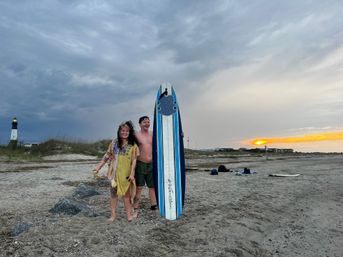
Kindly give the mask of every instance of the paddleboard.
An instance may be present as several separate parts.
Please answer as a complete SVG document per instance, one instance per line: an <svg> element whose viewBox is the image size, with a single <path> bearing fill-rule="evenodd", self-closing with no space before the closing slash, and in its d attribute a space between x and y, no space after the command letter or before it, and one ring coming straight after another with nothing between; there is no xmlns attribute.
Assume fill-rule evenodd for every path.
<svg viewBox="0 0 343 257"><path fill-rule="evenodd" d="M301 174L269 174L269 176L274 177L296 177L300 175Z"/></svg>
<svg viewBox="0 0 343 257"><path fill-rule="evenodd" d="M184 152L183 135L179 107L174 89L169 85L163 84L158 90L155 104L153 130L153 146L154 180L156 196L160 214L163 217L169 220L175 220L181 217L184 203L185 193L185 165Z"/></svg>

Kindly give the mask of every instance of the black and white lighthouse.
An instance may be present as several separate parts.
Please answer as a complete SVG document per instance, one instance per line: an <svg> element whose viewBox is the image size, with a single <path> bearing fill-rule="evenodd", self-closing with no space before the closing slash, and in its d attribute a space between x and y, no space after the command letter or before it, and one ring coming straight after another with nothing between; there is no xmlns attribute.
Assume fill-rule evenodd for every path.
<svg viewBox="0 0 343 257"><path fill-rule="evenodd" d="M18 137L18 122L15 116L12 121L12 125L11 134L9 145L12 149L15 149L17 147Z"/></svg>

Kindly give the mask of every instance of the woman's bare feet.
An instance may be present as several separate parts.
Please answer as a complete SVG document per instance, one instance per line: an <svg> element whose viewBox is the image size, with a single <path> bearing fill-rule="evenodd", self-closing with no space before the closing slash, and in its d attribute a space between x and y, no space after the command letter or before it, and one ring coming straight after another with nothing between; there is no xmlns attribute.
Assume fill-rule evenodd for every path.
<svg viewBox="0 0 343 257"><path fill-rule="evenodd" d="M135 219L139 218L138 217L138 208L134 208L134 211L132 217Z"/></svg>
<svg viewBox="0 0 343 257"><path fill-rule="evenodd" d="M92 172L94 178L97 179L101 178L98 173L98 171L94 169Z"/></svg>
<svg viewBox="0 0 343 257"><path fill-rule="evenodd" d="M114 222L116 219L116 215L113 215L112 213L111 218L108 219L108 222Z"/></svg>

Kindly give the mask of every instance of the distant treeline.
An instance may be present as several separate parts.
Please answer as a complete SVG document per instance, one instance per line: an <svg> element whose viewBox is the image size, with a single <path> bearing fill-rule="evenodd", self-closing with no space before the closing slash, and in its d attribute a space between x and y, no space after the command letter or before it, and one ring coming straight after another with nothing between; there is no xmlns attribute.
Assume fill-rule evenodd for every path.
<svg viewBox="0 0 343 257"><path fill-rule="evenodd" d="M81 154L102 157L106 151L111 139L105 139L91 143L87 142L56 139L50 139L39 144L18 144L15 148L8 146L0 146L0 160L38 160L42 157L50 155L61 154ZM262 156L265 154L265 150L261 149L237 149L237 150L230 148L216 148L218 149L197 150L189 149L185 149L185 155L186 159L208 157L213 157L215 156L235 158L243 154ZM305 153L295 152L291 149L284 149L281 151L273 149L269 149L274 154L309 155L320 155L326 153ZM271 154L269 150L267 154ZM328 153L331 154L338 154L336 153ZM3 156L6 158L1 158Z"/></svg>

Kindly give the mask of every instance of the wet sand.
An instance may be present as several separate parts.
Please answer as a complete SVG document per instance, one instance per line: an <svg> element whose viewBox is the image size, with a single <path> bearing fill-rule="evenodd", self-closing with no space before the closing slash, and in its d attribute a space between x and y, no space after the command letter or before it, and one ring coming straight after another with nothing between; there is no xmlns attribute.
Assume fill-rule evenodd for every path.
<svg viewBox="0 0 343 257"><path fill-rule="evenodd" d="M243 256L343 256L343 155L328 156L282 157L270 157L268 161L261 157L220 158L216 157L187 160L187 166L193 167L187 174L187 184L185 205L183 217L176 221L166 221L151 211L146 187L143 191L142 205L137 222L127 223L124 212L123 201L119 201L117 221L110 223L106 222L110 215L108 187L91 177L91 171L97 161L86 157L54 157L38 163L18 163L0 162L0 220L1 224L0 237L0 256ZM59 200L72 195L81 183L96 189L101 194L81 199L95 215L86 215L82 212L76 215L55 214L48 212ZM247 167L257 172L256 174L238 176L231 172L211 176L205 169L217 166L221 164L232 170L237 170ZM271 173L302 174L298 177L276 178L267 176ZM14 237L13 233L20 225L23 231ZM105 174L105 167L100 173Z"/></svg>

